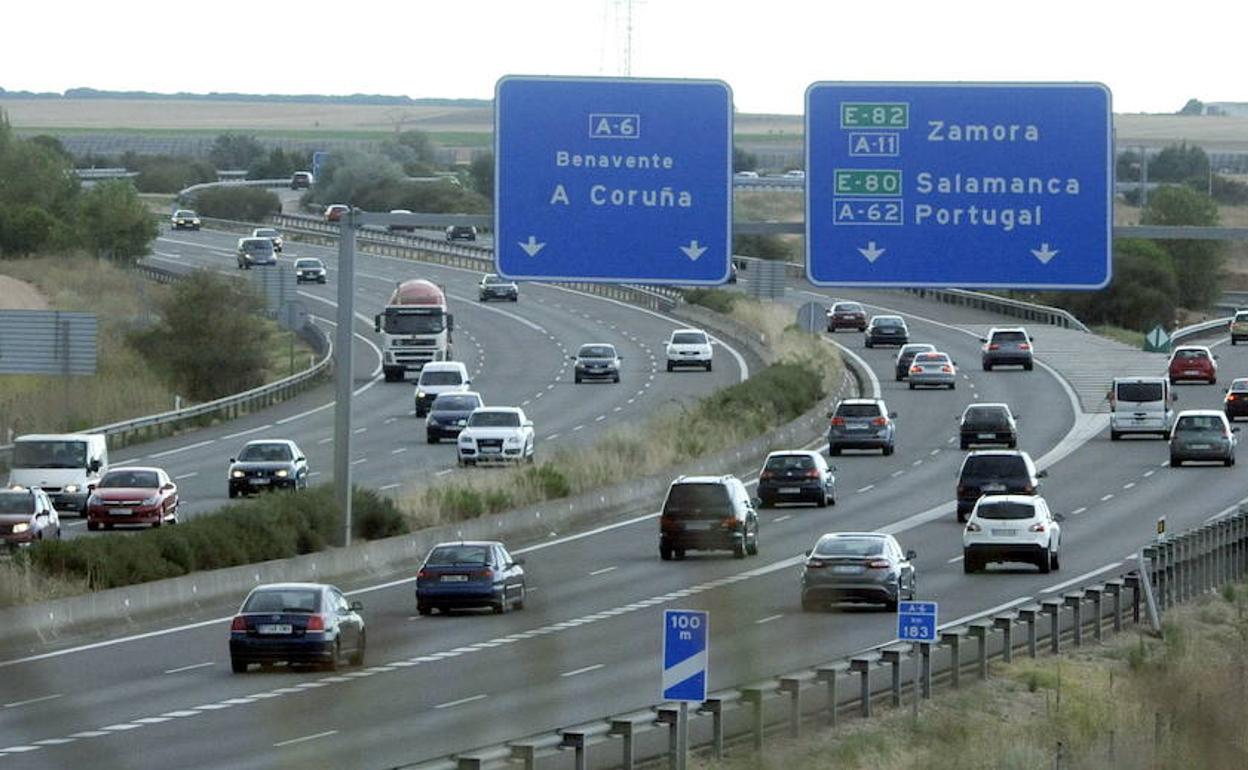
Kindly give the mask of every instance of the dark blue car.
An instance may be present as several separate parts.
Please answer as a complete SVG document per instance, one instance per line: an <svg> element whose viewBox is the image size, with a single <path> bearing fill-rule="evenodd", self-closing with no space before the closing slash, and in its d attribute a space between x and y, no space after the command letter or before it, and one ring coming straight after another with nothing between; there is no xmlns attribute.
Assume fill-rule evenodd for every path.
<svg viewBox="0 0 1248 770"><path fill-rule="evenodd" d="M418 573L415 593L418 613L427 616L435 609L445 612L457 608L490 608L496 613L504 613L508 608L523 609L525 598L525 577L521 559L513 558L501 543L493 541L465 541L439 544L432 549Z"/></svg>
<svg viewBox="0 0 1248 770"><path fill-rule="evenodd" d="M455 439L465 426L468 418L475 409L484 406L482 398L478 393L469 391L439 393L430 405L426 420L426 435L428 443L439 443L442 438Z"/></svg>
<svg viewBox="0 0 1248 770"><path fill-rule="evenodd" d="M361 602L349 602L339 589L331 585L307 583L283 583L258 586L250 593L232 622L229 641L232 670L236 673L245 673L252 662L266 665L281 662L293 665L314 665L334 671L343 660L359 667L364 662L366 638Z"/></svg>

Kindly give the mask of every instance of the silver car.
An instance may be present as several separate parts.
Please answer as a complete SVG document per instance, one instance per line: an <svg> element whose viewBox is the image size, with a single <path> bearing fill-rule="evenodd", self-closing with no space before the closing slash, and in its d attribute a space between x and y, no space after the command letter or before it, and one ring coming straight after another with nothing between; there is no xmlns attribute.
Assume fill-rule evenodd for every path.
<svg viewBox="0 0 1248 770"><path fill-rule="evenodd" d="M1176 419L1170 435L1170 466L1177 467L1188 461L1219 461L1228 467L1235 464L1235 449L1237 442L1234 434L1239 432L1239 427L1232 427L1222 410L1199 409L1181 411Z"/></svg>
<svg viewBox="0 0 1248 770"><path fill-rule="evenodd" d="M832 603L845 602L884 604L888 610L895 611L901 599L913 600L916 592L915 551L904 551L892 535L865 532L823 534L812 550L808 551L800 574L802 611L817 611Z"/></svg>
<svg viewBox="0 0 1248 770"><path fill-rule="evenodd" d="M917 354L912 361L908 374L909 389L913 390L920 386L943 387L952 390L956 388L956 363L946 354L942 352L927 352Z"/></svg>

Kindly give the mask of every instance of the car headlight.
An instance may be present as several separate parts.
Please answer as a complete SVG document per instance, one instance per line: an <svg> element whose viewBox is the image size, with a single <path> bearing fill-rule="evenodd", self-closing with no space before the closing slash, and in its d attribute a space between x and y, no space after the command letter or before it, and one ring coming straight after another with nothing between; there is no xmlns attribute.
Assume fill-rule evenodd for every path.
<svg viewBox="0 0 1248 770"><path fill-rule="evenodd" d="M147 498L142 501L142 506L151 506L155 505L160 501L160 497L157 493Z"/></svg>
<svg viewBox="0 0 1248 770"><path fill-rule="evenodd" d="M427 425L435 425L439 424L439 419L435 414L430 413L427 417Z"/></svg>
<svg viewBox="0 0 1248 770"><path fill-rule="evenodd" d="M424 399L426 395L421 389L417 389L415 395L416 399L419 400Z"/></svg>
<svg viewBox="0 0 1248 770"><path fill-rule="evenodd" d="M458 440L460 444L469 445L473 444L473 438L469 436L461 435Z"/></svg>
<svg viewBox="0 0 1248 770"><path fill-rule="evenodd" d="M511 445L520 444L520 438L515 436L505 438L505 443Z"/></svg>
<svg viewBox="0 0 1248 770"><path fill-rule="evenodd" d="M289 469L279 469L275 472L275 476L279 478L285 478L289 476Z"/></svg>
<svg viewBox="0 0 1248 770"><path fill-rule="evenodd" d="M68 484L63 487L63 492L70 494L74 494L80 491L80 485L76 484Z"/></svg>
<svg viewBox="0 0 1248 770"><path fill-rule="evenodd" d="M241 470L232 470L230 475L234 478L243 478L246 474Z"/></svg>
<svg viewBox="0 0 1248 770"><path fill-rule="evenodd" d="M15 483L10 485L9 489L15 491L26 491L27 487L20 484Z"/></svg>
<svg viewBox="0 0 1248 770"><path fill-rule="evenodd" d="M11 530L13 534L22 534L26 532L30 529L30 524L26 522L20 522L22 523L15 524Z"/></svg>
<svg viewBox="0 0 1248 770"><path fill-rule="evenodd" d="M96 495L93 494L88 497L87 504L89 506L95 506L99 505L101 501Z"/></svg>

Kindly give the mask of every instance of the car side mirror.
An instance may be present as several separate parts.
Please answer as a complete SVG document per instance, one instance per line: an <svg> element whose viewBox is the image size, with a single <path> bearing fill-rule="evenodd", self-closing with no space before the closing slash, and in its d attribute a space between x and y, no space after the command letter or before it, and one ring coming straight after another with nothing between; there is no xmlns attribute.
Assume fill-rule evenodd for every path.
<svg viewBox="0 0 1248 770"><path fill-rule="evenodd" d="M1232 428L1232 433L1238 433L1242 430L1238 426Z"/></svg>
<svg viewBox="0 0 1248 770"><path fill-rule="evenodd" d="M982 337L978 340L982 343L986 343L989 341L985 338Z"/></svg>
<svg viewBox="0 0 1248 770"><path fill-rule="evenodd" d="M533 428L535 424L531 421L525 421L523 425L523 427L528 428Z"/></svg>
<svg viewBox="0 0 1248 770"><path fill-rule="evenodd" d="M1171 401L1176 403L1179 399L1178 394L1172 392L1171 397Z"/></svg>
<svg viewBox="0 0 1248 770"><path fill-rule="evenodd" d="M171 483L168 483L160 487L160 491L170 491L175 489L175 485Z"/></svg>
<svg viewBox="0 0 1248 770"><path fill-rule="evenodd" d="M301 462L306 462L306 457L302 456L300 456L296 458L296 462L303 463Z"/></svg>
<svg viewBox="0 0 1248 770"><path fill-rule="evenodd" d="M906 551L906 560L911 561L915 560L917 557L917 552L912 549Z"/></svg>
<svg viewBox="0 0 1248 770"><path fill-rule="evenodd" d="M448 323L446 325L447 331L454 331L454 318L453 314L448 314L446 318Z"/></svg>
<svg viewBox="0 0 1248 770"><path fill-rule="evenodd" d="M87 485L87 489L88 493L94 492L96 488L96 484L92 483Z"/></svg>
<svg viewBox="0 0 1248 770"><path fill-rule="evenodd" d="M98 459L92 459L89 463L87 467L90 472L94 473L99 471L101 467L101 461Z"/></svg>
<svg viewBox="0 0 1248 770"><path fill-rule="evenodd" d="M898 416L897 412L891 412L887 415L890 419L894 419Z"/></svg>
<svg viewBox="0 0 1248 770"><path fill-rule="evenodd" d="M833 472L837 471L837 466L833 465L829 465L827 469L831 472Z"/></svg>
<svg viewBox="0 0 1248 770"><path fill-rule="evenodd" d="M358 612L363 611L364 607L362 601L356 600L349 603L349 609L354 612Z"/></svg>
<svg viewBox="0 0 1248 770"><path fill-rule="evenodd" d="M1047 478L1048 474L1047 475L1047 470L1042 470L1037 473L1037 478Z"/></svg>
<svg viewBox="0 0 1248 770"><path fill-rule="evenodd" d="M825 412L825 418L831 418L835 415L834 411L829 411Z"/></svg>
<svg viewBox="0 0 1248 770"><path fill-rule="evenodd" d="M804 551L804 556L808 557L811 555L812 551L811 549L808 549Z"/></svg>
<svg viewBox="0 0 1248 770"><path fill-rule="evenodd" d="M49 512L46 510L42 510L36 513L36 518L45 518L45 519L49 517Z"/></svg>
<svg viewBox="0 0 1248 770"><path fill-rule="evenodd" d="M1056 513L1052 515L1053 520L1059 523L1064 522L1066 518L1064 514Z"/></svg>
<svg viewBox="0 0 1248 770"><path fill-rule="evenodd" d="M379 334L381 331L382 324L381 320L382 318L381 314L374 315L374 331Z"/></svg>
<svg viewBox="0 0 1248 770"><path fill-rule="evenodd" d="M570 360L574 361L576 360L576 356L570 355L566 357Z"/></svg>
<svg viewBox="0 0 1248 770"><path fill-rule="evenodd" d="M232 464L236 462L237 462L235 457L230 457L228 461L228 463Z"/></svg>

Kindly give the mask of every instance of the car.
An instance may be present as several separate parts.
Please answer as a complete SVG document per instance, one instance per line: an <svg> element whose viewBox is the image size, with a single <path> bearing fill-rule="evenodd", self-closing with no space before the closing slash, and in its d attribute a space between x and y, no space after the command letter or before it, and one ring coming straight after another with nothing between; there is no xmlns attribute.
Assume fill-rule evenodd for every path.
<svg viewBox="0 0 1248 770"><path fill-rule="evenodd" d="M1172 352L1168 367L1168 374L1169 382L1173 385L1181 381L1202 381L1211 385L1217 383L1217 356L1212 353L1208 347L1195 345L1186 345L1175 348Z"/></svg>
<svg viewBox="0 0 1248 770"><path fill-rule="evenodd" d="M828 434L829 455L837 456L845 449L879 449L885 456L893 454L895 447L895 412L889 412L883 399L859 398L848 398L840 401L828 415L830 419Z"/></svg>
<svg viewBox="0 0 1248 770"><path fill-rule="evenodd" d="M175 211L171 217L171 229L176 230L189 229L195 231L201 230L201 219L195 211L187 209L180 209Z"/></svg>
<svg viewBox="0 0 1248 770"><path fill-rule="evenodd" d="M294 270L297 283L314 282L321 284L327 284L327 270L323 262L316 258L297 258L294 264Z"/></svg>
<svg viewBox="0 0 1248 770"><path fill-rule="evenodd" d="M664 343L666 354L666 367L668 372L674 371L676 367L690 366L703 368L708 372L712 371L713 363L713 350L709 335L701 329L688 328L674 330L668 340Z"/></svg>
<svg viewBox="0 0 1248 770"><path fill-rule="evenodd" d="M97 483L87 501L87 526L89 530L111 529L116 525L145 525L159 527L166 523L177 524L179 499L177 486L163 469L155 467L125 466L110 469Z"/></svg>
<svg viewBox="0 0 1248 770"><path fill-rule="evenodd" d="M329 204L324 211L324 217L327 222L337 222L341 221L343 215L350 211L350 206L343 204Z"/></svg>
<svg viewBox="0 0 1248 770"><path fill-rule="evenodd" d="M1110 436L1113 441L1120 440L1124 435L1137 434L1155 434L1168 439L1173 422L1174 412L1172 404L1177 398L1167 377L1157 376L1153 377L1114 377L1108 396L1110 407Z"/></svg>
<svg viewBox="0 0 1248 770"><path fill-rule="evenodd" d="M924 352L936 352L935 345L928 343L908 343L899 348L895 362L895 381L903 381L909 374L911 363L916 354Z"/></svg>
<svg viewBox="0 0 1248 770"><path fill-rule="evenodd" d="M22 548L44 540L61 538L61 527L58 514L47 494L40 488L0 490L0 541L11 548Z"/></svg>
<svg viewBox="0 0 1248 770"><path fill-rule="evenodd" d="M417 574L415 593L418 615L429 615L435 610L446 613L459 608L491 608L495 614L503 614L509 609L524 610L526 594L524 559L512 556L500 541L462 541L451 543L439 543L428 553Z"/></svg>
<svg viewBox="0 0 1248 770"><path fill-rule="evenodd" d="M447 242L459 240L474 241L477 239L477 231L475 226L467 225L452 225L445 228L445 238Z"/></svg>
<svg viewBox="0 0 1248 770"><path fill-rule="evenodd" d="M956 362L952 360L948 354L937 351L918 353L913 359L908 375L908 383L909 389L913 390L920 386L940 387L952 390L956 388L956 379L957 375Z"/></svg>
<svg viewBox="0 0 1248 770"><path fill-rule="evenodd" d="M465 426L469 417L473 411L484 406L483 400L479 393L468 391L458 391L439 394L430 405L426 417L426 435L427 443L439 443L442 438L456 438Z"/></svg>
<svg viewBox="0 0 1248 770"><path fill-rule="evenodd" d="M271 241L267 238L260 238L249 237L239 239L236 251L236 258L238 269L249 269L254 266L275 265L276 261L275 249Z"/></svg>
<svg viewBox="0 0 1248 770"><path fill-rule="evenodd" d="M1224 396L1224 412L1229 420L1234 421L1240 417L1248 416L1248 378L1236 378L1231 383Z"/></svg>
<svg viewBox="0 0 1248 770"><path fill-rule="evenodd" d="M836 302L826 311L827 331L832 333L844 328L854 329L860 332L866 331L867 325L867 316L864 307L856 302Z"/></svg>
<svg viewBox="0 0 1248 770"><path fill-rule="evenodd" d="M1017 447L1018 435L1016 419L1008 405L1004 403L972 403L966 407L959 419L959 436L960 448L964 450L976 444L1003 444L1012 449Z"/></svg>
<svg viewBox="0 0 1248 770"><path fill-rule="evenodd" d="M909 342L909 334L907 325L902 317L895 315L878 315L871 318L864 333L864 344L866 348L872 348L878 345L893 345L902 346Z"/></svg>
<svg viewBox="0 0 1248 770"><path fill-rule="evenodd" d="M792 169L784 172L783 177L787 179L805 179L805 174L804 170L796 169Z"/></svg>
<svg viewBox="0 0 1248 770"><path fill-rule="evenodd" d="M1189 461L1220 461L1227 467L1235 465L1236 435L1239 431L1239 427L1232 427L1223 410L1207 409L1183 410L1176 416L1169 443L1170 467L1178 467Z"/></svg>
<svg viewBox="0 0 1248 770"><path fill-rule="evenodd" d="M275 251L279 253L283 252L283 238L279 231L274 228L263 227L261 228L254 228L251 235L254 238L268 238L272 244Z"/></svg>
<svg viewBox="0 0 1248 770"><path fill-rule="evenodd" d="M1010 327L1006 328L992 328L985 337L981 338L981 364L984 371L991 371L998 365L1019 365L1026 371L1031 371L1034 366L1034 338L1022 327Z"/></svg>
<svg viewBox="0 0 1248 770"><path fill-rule="evenodd" d="M301 189L309 189L314 183L314 177L311 172L303 171L297 171L292 174L290 185L290 189L294 190Z"/></svg>
<svg viewBox="0 0 1248 770"><path fill-rule="evenodd" d="M491 299L500 299L518 302L518 286L515 282L495 274L485 274L478 284L478 297L480 302L485 302Z"/></svg>
<svg viewBox="0 0 1248 770"><path fill-rule="evenodd" d="M1236 345L1239 341L1248 340L1248 310L1241 309L1236 311L1230 325L1230 341L1232 346Z"/></svg>
<svg viewBox="0 0 1248 770"><path fill-rule="evenodd" d="M309 467L305 456L294 441L283 439L260 439L247 442L235 457L230 458L228 472L228 497L232 498L252 492L277 489L297 490L306 488L309 480Z"/></svg>
<svg viewBox="0 0 1248 770"><path fill-rule="evenodd" d="M403 223L392 223L387 226L387 230L391 232L405 231L408 232L415 232L417 229L416 225ZM389 213L393 215L410 215L414 212L406 209L392 209Z"/></svg>
<svg viewBox="0 0 1248 770"><path fill-rule="evenodd" d="M252 589L231 621L229 641L231 668L235 674L245 673L251 664L258 663L266 667L278 662L293 665L310 665L333 671L344 661L356 667L364 665L366 650L366 631L361 601L350 601L335 585L291 582L260 585Z"/></svg>
<svg viewBox="0 0 1248 770"><path fill-rule="evenodd" d="M756 490L760 507L770 507L779 502L811 502L820 508L835 504L835 468L829 465L819 452L804 450L783 450L771 452L767 457L760 472Z"/></svg>
<svg viewBox="0 0 1248 770"><path fill-rule="evenodd" d="M414 410L417 418L425 417L433 400L440 394L466 391L471 383L471 378L464 363L456 361L439 361L426 363L421 370L415 388Z"/></svg>
<svg viewBox="0 0 1248 770"><path fill-rule="evenodd" d="M73 512L85 517L89 490L109 468L107 437L104 433L71 433L67 434L31 434L19 435L13 440L8 483L10 489L19 490L38 488L47 495L54 508L62 515Z"/></svg>
<svg viewBox="0 0 1248 770"><path fill-rule="evenodd" d="M688 550L730 550L737 559L758 554L759 522L754 504L741 481L732 475L717 476L680 476L669 486L660 514L659 552L661 560L684 559Z"/></svg>
<svg viewBox="0 0 1248 770"><path fill-rule="evenodd" d="M740 179L760 179L759 175L756 171L748 170L744 170L735 172L734 177Z"/></svg>
<svg viewBox="0 0 1248 770"><path fill-rule="evenodd" d="M590 379L607 379L615 383L620 382L620 371L622 359L618 354L614 345L606 343L592 343L581 345L576 355L568 357L574 362L574 382L578 384Z"/></svg>
<svg viewBox="0 0 1248 770"><path fill-rule="evenodd" d="M535 436L533 424L520 407L482 407L472 412L457 439L457 461L460 466L489 462L516 461L533 462L535 453Z"/></svg>
<svg viewBox="0 0 1248 770"><path fill-rule="evenodd" d="M817 611L827 608L830 604L844 602L881 604L889 611L896 611L900 600L914 600L917 588L917 576L914 562L918 555L912 550L904 551L893 535L875 532L824 533L817 541L814 547L806 552L800 575L802 611Z"/></svg>
<svg viewBox="0 0 1248 770"><path fill-rule="evenodd" d="M1061 528L1059 515L1053 514L1044 498L1037 495L986 495L979 499L970 514L963 533L963 569L966 574L981 572L987 563L1022 562L1035 564L1041 573L1046 574L1060 567Z"/></svg>
<svg viewBox="0 0 1248 770"><path fill-rule="evenodd" d="M1038 471L1029 454L1020 450L977 450L969 453L964 459L960 469L956 487L956 499L957 521L964 523L980 497L986 494L1036 495L1040 492L1041 479L1047 477L1047 471Z"/></svg>

